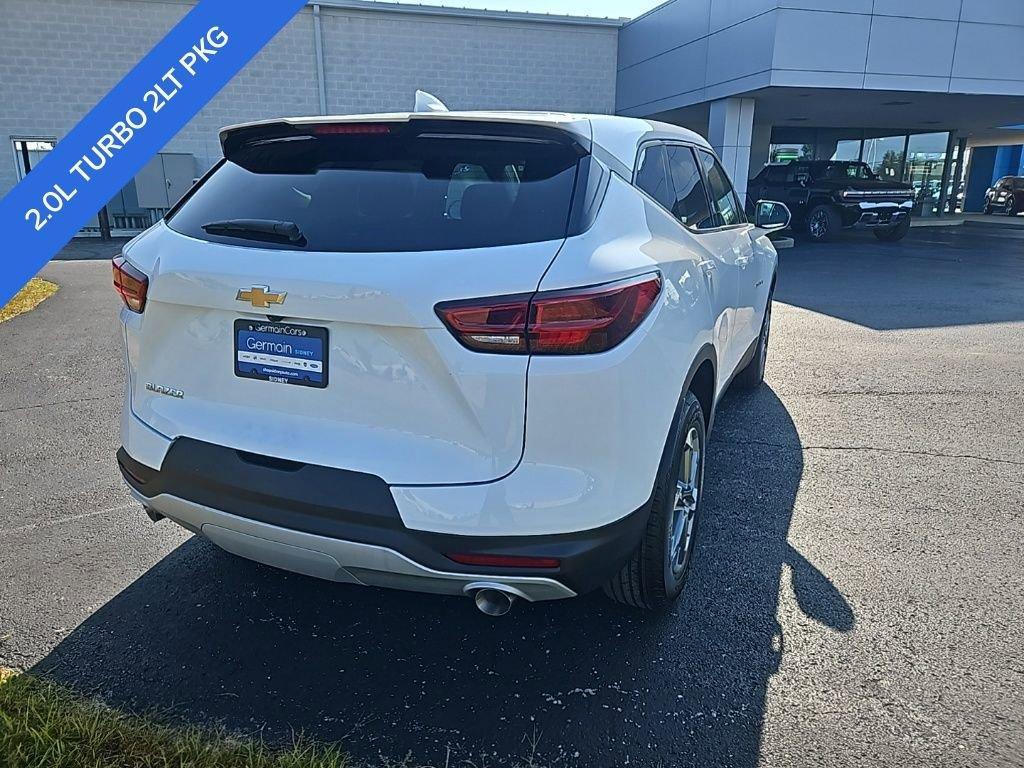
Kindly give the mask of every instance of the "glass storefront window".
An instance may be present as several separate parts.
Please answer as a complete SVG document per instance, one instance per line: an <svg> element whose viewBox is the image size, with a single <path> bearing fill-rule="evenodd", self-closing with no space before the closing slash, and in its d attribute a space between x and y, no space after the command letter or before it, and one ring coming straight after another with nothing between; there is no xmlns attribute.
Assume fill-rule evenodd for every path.
<svg viewBox="0 0 1024 768"><path fill-rule="evenodd" d="M967 201L967 172L971 165L971 147L969 146L964 149L964 157L960 159L958 164L959 172L953 183L953 190L956 197L953 207L953 213L967 213L963 206ZM959 147L957 147L957 154L959 151Z"/></svg>
<svg viewBox="0 0 1024 768"><path fill-rule="evenodd" d="M770 145L769 163L785 163L794 160L814 159L814 149L813 145L788 143Z"/></svg>
<svg viewBox="0 0 1024 768"><path fill-rule="evenodd" d="M863 150L863 160L881 179L889 181L899 181L902 177L906 139L905 135L865 139Z"/></svg>
<svg viewBox="0 0 1024 768"><path fill-rule="evenodd" d="M769 158L769 162L782 163L792 160L849 160L856 161L860 159L861 133L860 129L808 128L794 128L786 127L773 130Z"/></svg>
<svg viewBox="0 0 1024 768"><path fill-rule="evenodd" d="M835 161L856 161L860 160L861 140L841 140L838 143L835 151L829 159Z"/></svg>
<svg viewBox="0 0 1024 768"><path fill-rule="evenodd" d="M816 145L815 160L856 161L860 160L861 133L860 129L846 129L823 128L815 130L815 139Z"/></svg>
<svg viewBox="0 0 1024 768"><path fill-rule="evenodd" d="M868 129L802 128L784 126L773 129L768 162L781 163L796 160L864 161L882 180L910 183L917 192L914 215L924 217L939 215L942 179L947 160L946 153L949 133L943 132L910 135L906 133L888 136L871 136ZM952 179L947 194L952 199L960 191Z"/></svg>
<svg viewBox="0 0 1024 768"><path fill-rule="evenodd" d="M938 215L942 181L946 160L946 152L949 134L943 133L920 134L910 136L906 160L906 172L904 177L916 190L914 215L928 217Z"/></svg>

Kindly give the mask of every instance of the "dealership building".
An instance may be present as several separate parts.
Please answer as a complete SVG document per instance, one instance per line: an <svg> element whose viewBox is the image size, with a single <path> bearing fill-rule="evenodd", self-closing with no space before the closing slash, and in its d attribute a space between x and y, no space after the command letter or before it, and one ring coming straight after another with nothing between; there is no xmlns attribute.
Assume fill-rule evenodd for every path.
<svg viewBox="0 0 1024 768"><path fill-rule="evenodd" d="M1024 0L672 0L633 20L471 10L357 0L326 0L309 4L108 205L105 213L114 234L131 234L153 223L220 155L217 130L227 124L270 117L410 110L415 89L430 91L454 109L520 109L610 113L659 119L692 128L709 137L739 188L767 162L799 158L864 160L879 174L915 185L918 216L980 210L985 188L999 176L1024 174ZM4 0L0 14L0 134L9 147L0 154L0 195L5 194L193 5L184 0ZM82 233L99 233L98 217Z"/></svg>

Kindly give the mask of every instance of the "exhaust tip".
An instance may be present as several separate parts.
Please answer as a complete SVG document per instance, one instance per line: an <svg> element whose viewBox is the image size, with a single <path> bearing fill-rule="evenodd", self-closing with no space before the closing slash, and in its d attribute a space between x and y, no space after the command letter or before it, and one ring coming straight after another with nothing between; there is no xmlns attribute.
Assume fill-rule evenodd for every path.
<svg viewBox="0 0 1024 768"><path fill-rule="evenodd" d="M483 613L489 616L498 617L506 615L511 609L515 596L512 594L495 589L486 588L475 591L474 600L477 608Z"/></svg>

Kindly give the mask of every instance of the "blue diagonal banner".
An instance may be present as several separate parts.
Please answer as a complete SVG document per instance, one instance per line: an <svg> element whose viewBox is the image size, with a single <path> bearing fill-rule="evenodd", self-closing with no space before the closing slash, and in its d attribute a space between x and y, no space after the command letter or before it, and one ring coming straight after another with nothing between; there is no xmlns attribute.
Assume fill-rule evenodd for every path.
<svg viewBox="0 0 1024 768"><path fill-rule="evenodd" d="M0 308L61 249L178 131L305 5L305 0L201 0L112 91L79 122L31 172L0 201L0 231L4 232L5 247L0 254Z"/></svg>

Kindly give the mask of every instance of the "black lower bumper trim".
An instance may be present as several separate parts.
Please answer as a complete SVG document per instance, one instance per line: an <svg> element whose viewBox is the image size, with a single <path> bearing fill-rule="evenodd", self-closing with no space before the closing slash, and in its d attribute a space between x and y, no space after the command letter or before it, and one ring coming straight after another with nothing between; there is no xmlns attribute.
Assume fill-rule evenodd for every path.
<svg viewBox="0 0 1024 768"><path fill-rule="evenodd" d="M315 535L390 548L427 567L446 572L544 576L557 579L581 595L600 586L623 565L641 539L649 514L649 503L612 524L586 531L540 536L466 536L415 531L404 526L387 482L371 474L288 461L239 451L188 438L175 439L158 471L133 460L122 447L116 456L126 482L146 498L167 494L247 519ZM465 553L558 558L560 567L547 569L464 566L445 556L454 553Z"/></svg>

